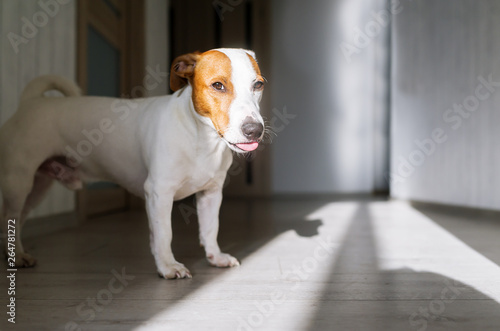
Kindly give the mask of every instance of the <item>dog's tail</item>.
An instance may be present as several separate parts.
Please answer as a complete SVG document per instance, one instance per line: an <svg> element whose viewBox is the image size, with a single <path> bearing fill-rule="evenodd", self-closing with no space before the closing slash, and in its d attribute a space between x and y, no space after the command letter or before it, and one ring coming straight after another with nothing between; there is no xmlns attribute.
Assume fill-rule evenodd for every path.
<svg viewBox="0 0 500 331"><path fill-rule="evenodd" d="M60 76L52 75L45 75L36 78L29 82L22 92L21 97L21 102L28 99L36 97L42 97L45 92L52 90L58 90L66 96L80 96L81 92L80 88L73 82L67 79Z"/></svg>

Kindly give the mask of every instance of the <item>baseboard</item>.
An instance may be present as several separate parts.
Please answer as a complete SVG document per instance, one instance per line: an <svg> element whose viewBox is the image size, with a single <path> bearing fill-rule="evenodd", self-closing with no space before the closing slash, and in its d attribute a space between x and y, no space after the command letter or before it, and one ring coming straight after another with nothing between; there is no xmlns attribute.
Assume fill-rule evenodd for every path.
<svg viewBox="0 0 500 331"><path fill-rule="evenodd" d="M304 201L319 200L344 201L353 201L378 200L383 201L389 199L386 195L366 193L279 193L271 195L271 199L279 201L282 200L287 200L291 201L298 200Z"/></svg>
<svg viewBox="0 0 500 331"><path fill-rule="evenodd" d="M427 202L413 200L409 200L410 205L416 208L424 208L430 211L440 212L448 214L456 215L469 216L483 216L495 218L500 221L500 210L487 209L481 208L477 208L465 206L461 206L445 204L441 203Z"/></svg>

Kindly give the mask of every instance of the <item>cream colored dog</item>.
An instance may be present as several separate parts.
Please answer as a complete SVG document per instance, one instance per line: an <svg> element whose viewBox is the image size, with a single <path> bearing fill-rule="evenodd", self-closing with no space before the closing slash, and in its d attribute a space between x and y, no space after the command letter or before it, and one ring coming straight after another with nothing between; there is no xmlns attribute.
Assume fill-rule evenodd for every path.
<svg viewBox="0 0 500 331"><path fill-rule="evenodd" d="M173 202L196 193L201 243L205 248L209 264L220 267L239 266L237 259L220 251L217 241L219 208L222 200L222 189L226 173L232 162L231 150L242 154L256 149L264 134L264 125L259 109L264 83L253 52L240 49L216 49L203 53L191 53L176 58L171 67L170 85L175 94L167 96L132 100L101 97L82 97L76 85L58 76L42 76L29 83L22 94L19 109L0 130L0 187L3 197L1 220L5 244L9 219L16 219L15 265L28 267L35 265L35 259L24 251L20 238L21 226L30 210L40 201L54 180L58 180L71 190L81 188L83 182L101 180L115 182L134 194L145 198L150 228L150 243L159 274L166 278L190 278L191 274L185 266L175 260L171 248L171 213ZM67 97L44 97L44 92L54 89L61 91Z"/></svg>

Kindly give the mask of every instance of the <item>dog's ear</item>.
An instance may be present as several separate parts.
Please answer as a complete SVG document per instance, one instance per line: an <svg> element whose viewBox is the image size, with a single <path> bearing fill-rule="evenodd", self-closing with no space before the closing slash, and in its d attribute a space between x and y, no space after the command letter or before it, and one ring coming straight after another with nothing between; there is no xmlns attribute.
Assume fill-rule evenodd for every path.
<svg viewBox="0 0 500 331"><path fill-rule="evenodd" d="M194 69L197 61L200 55L199 51L178 56L173 62L171 67L170 78L170 86L171 90L175 92L183 87L188 84L188 80L194 73Z"/></svg>
<svg viewBox="0 0 500 331"><path fill-rule="evenodd" d="M246 53L252 57L255 61L257 61L255 52L251 50L243 49Z"/></svg>

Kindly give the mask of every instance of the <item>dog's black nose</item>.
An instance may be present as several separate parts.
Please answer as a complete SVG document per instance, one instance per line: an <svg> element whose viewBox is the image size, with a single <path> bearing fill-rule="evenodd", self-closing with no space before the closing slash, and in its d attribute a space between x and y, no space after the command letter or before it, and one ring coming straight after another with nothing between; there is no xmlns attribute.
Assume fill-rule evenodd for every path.
<svg viewBox="0 0 500 331"><path fill-rule="evenodd" d="M257 122L252 118L248 116L244 121L241 127L242 132L247 139L254 141L258 140L262 135L264 128L262 124L258 122Z"/></svg>

